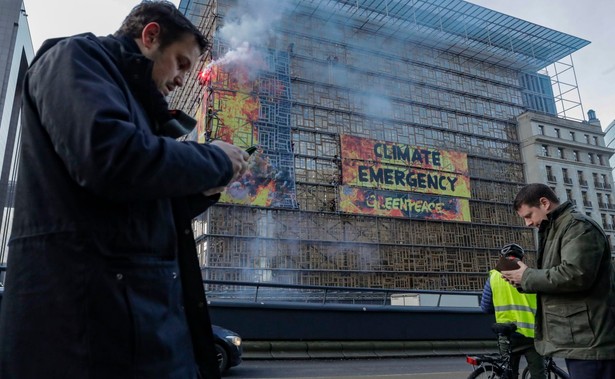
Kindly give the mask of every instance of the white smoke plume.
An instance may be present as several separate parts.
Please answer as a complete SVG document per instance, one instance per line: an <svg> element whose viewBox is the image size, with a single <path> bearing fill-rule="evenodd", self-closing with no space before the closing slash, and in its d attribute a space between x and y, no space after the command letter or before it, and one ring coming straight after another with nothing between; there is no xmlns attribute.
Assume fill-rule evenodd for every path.
<svg viewBox="0 0 615 379"><path fill-rule="evenodd" d="M275 38L275 28L280 19L284 16L286 8L288 9L289 2L276 0L237 0L237 6L229 10L224 19L224 25L218 32L218 36L227 43L230 49L225 55L211 62L208 66L235 63L243 64L254 61L255 47L265 46Z"/></svg>

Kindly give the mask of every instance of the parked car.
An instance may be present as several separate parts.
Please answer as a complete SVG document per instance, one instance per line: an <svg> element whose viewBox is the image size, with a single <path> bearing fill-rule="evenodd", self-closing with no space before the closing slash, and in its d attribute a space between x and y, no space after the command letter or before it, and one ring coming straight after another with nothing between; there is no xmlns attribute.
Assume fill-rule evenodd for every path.
<svg viewBox="0 0 615 379"><path fill-rule="evenodd" d="M213 335L214 333L215 347L217 352L220 372L223 373L232 367L239 365L242 360L242 339L238 334L234 332L216 325L212 325Z"/></svg>

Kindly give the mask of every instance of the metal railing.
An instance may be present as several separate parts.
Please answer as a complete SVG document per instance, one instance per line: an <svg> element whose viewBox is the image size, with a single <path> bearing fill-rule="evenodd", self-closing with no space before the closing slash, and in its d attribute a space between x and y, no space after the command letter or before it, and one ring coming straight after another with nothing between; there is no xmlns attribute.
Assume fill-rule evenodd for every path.
<svg viewBox="0 0 615 379"><path fill-rule="evenodd" d="M248 282L211 280L204 280L208 301L227 301L257 303L297 303L330 304L376 305L409 306L458 307L479 307L481 292L469 291L449 291L394 289L322 286Z"/></svg>
<svg viewBox="0 0 615 379"><path fill-rule="evenodd" d="M272 303L335 304L405 306L448 307L479 307L482 292L470 291L451 291L368 288L304 285L274 283L213 280L203 280L207 296L209 301L260 303ZM0 266L0 288L4 282L6 266Z"/></svg>

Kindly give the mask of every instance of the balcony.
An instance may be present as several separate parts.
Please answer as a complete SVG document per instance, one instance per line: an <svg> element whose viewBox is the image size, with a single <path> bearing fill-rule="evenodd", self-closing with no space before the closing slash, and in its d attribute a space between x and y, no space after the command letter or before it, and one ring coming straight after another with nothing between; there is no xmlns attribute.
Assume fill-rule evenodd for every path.
<svg viewBox="0 0 615 379"><path fill-rule="evenodd" d="M556 177L552 175L548 175L547 178L549 182L556 183L557 181Z"/></svg>
<svg viewBox="0 0 615 379"><path fill-rule="evenodd" d="M585 180L579 179L579 184L584 187L588 187L588 182Z"/></svg>
<svg viewBox="0 0 615 379"><path fill-rule="evenodd" d="M599 208L604 209L608 209L608 205L605 203L601 202L597 203L599 204Z"/></svg>
<svg viewBox="0 0 615 379"><path fill-rule="evenodd" d="M615 209L615 204L608 203L607 206L608 209L611 210Z"/></svg>
<svg viewBox="0 0 615 379"><path fill-rule="evenodd" d="M592 208L592 202L590 201L583 201L583 205L587 208Z"/></svg>
<svg viewBox="0 0 615 379"><path fill-rule="evenodd" d="M601 189L605 187L604 186L602 182L595 181L594 184L595 188Z"/></svg>
<svg viewBox="0 0 615 379"><path fill-rule="evenodd" d="M565 184L570 185L574 184L573 183L573 180L572 179L568 177L564 177L563 179Z"/></svg>
<svg viewBox="0 0 615 379"><path fill-rule="evenodd" d="M577 201L573 199L569 199L569 200L573 205L577 205Z"/></svg>
<svg viewBox="0 0 615 379"><path fill-rule="evenodd" d="M612 188L611 184L608 183L604 183L604 188L606 189L610 189Z"/></svg>

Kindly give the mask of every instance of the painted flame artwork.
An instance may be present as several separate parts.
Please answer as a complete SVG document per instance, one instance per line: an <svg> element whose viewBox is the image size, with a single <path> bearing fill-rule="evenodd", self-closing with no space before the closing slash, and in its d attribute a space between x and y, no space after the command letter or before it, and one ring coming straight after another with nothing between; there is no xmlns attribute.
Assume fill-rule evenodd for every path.
<svg viewBox="0 0 615 379"><path fill-rule="evenodd" d="M289 152L281 152L261 144L259 139L261 132L259 126L267 122L268 116L262 109L274 109L281 93L287 93L284 83L255 74L255 67L236 62L227 62L222 65L210 64L199 76L202 85L207 87L202 106L197 115L198 119L197 130L199 143L217 139L245 148L256 145L259 149L250 156L248 172L241 178L229 184L219 202L270 207L281 207L289 203L288 199L295 199L293 168L282 167L279 156ZM269 126L274 129L277 125Z"/></svg>

